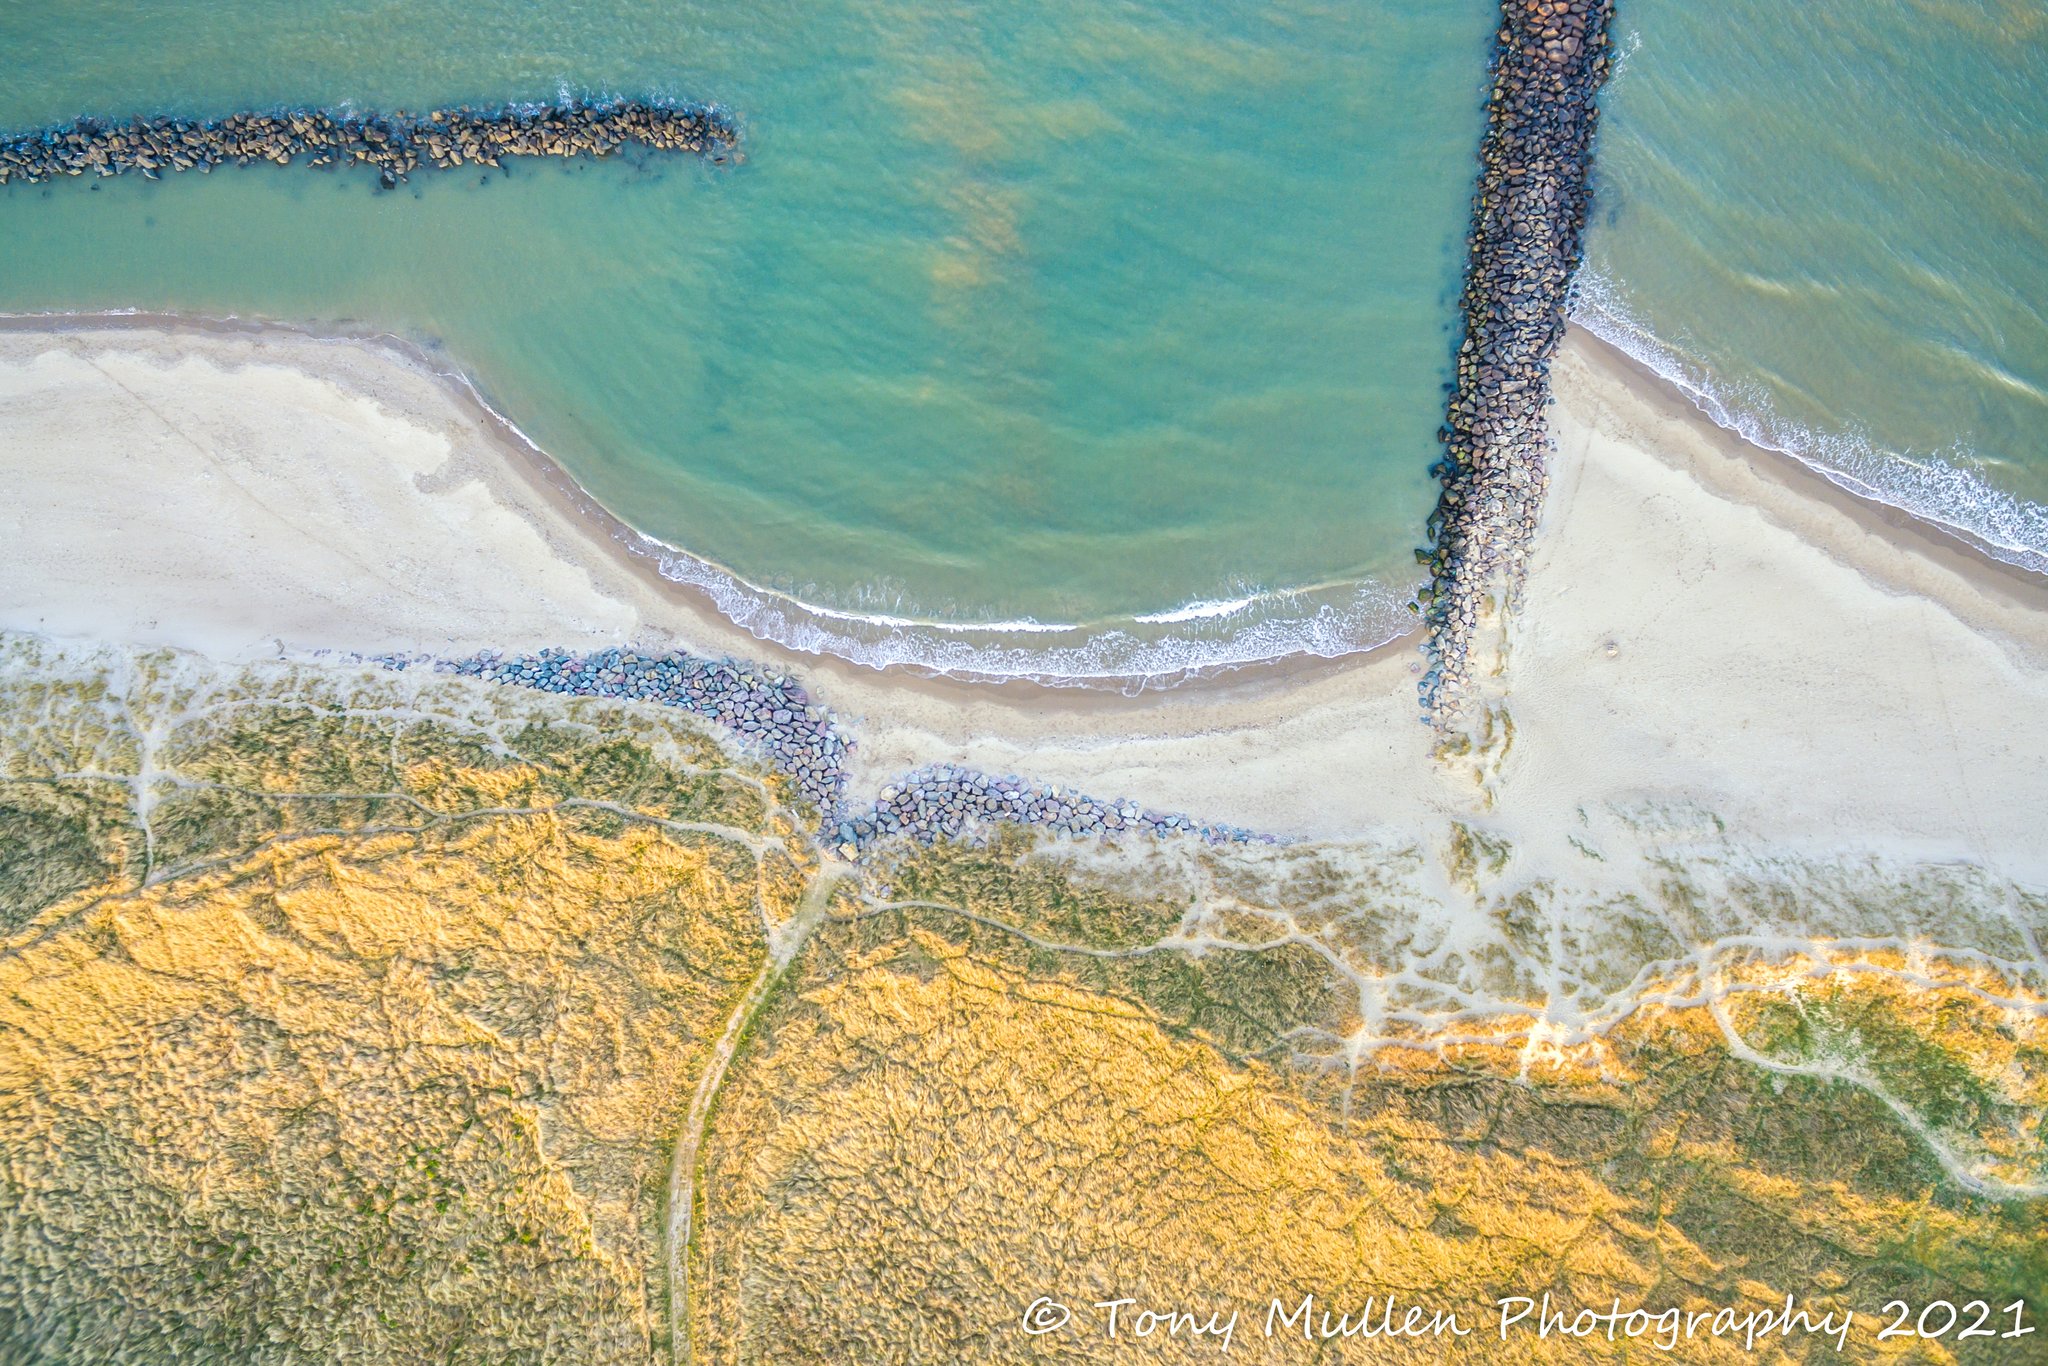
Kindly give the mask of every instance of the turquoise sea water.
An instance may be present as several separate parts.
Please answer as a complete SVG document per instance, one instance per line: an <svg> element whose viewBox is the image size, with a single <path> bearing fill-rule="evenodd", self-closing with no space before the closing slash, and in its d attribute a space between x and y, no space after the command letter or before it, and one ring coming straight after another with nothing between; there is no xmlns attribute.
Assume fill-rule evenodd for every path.
<svg viewBox="0 0 2048 1366"><path fill-rule="evenodd" d="M1493 11L1490 0L1293 0L1243 7L1188 0L996 0L978 5L627 0L605 6L477 0L214 0L20 0L0 10L0 128L155 110L199 115L286 103L391 109L608 92L718 101L743 125L743 165L518 163L508 173L420 173L396 194L375 194L369 173L263 167L166 178L71 182L0 192L0 311L130 308L372 326L439 343L501 411L632 527L825 612L761 598L692 559L667 561L760 633L875 660L915 659L994 672L1113 673L1376 643L1405 620L1448 366ZM983 635L856 618L1011 625Z"/></svg>
<svg viewBox="0 0 2048 1366"><path fill-rule="evenodd" d="M1598 194L1577 316L1690 388L1717 420L1830 471L1845 485L1966 531L2008 561L2048 571L2048 0L1625 0L1618 11L1620 66L1606 94L1597 164Z"/></svg>

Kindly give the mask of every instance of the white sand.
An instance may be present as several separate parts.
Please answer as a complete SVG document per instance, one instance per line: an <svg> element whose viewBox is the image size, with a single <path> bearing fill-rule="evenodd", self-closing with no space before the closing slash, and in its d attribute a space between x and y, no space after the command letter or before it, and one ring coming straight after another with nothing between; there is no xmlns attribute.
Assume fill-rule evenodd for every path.
<svg viewBox="0 0 2048 1366"><path fill-rule="evenodd" d="M1263 669L1133 699L912 678L777 652L734 629L690 592L660 583L542 480L479 414L418 363L385 348L290 335L134 331L0 332L0 628L190 647L223 658L320 649L457 651L624 642L753 656L794 670L856 726L863 789L915 764L953 759L1287 833L1425 840L1453 816L1501 828L1535 872L1598 812L1648 803L1712 813L1736 832L1791 849L1968 860L2027 883L2048 884L2048 593L1884 518L1720 431L1593 341L1575 337L1558 367L1558 460L1544 527L1498 692L1515 725L1512 746L1477 763L1436 763L1416 705L1412 647L1338 665Z"/></svg>

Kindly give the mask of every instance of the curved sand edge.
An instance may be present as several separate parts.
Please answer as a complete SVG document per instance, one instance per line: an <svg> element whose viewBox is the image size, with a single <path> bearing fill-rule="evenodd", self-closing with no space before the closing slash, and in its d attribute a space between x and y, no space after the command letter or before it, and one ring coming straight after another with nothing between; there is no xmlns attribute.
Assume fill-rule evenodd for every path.
<svg viewBox="0 0 2048 1366"><path fill-rule="evenodd" d="M2048 883L2048 770L2048 584L1990 568L1958 542L1893 520L1786 461L1745 446L1621 357L1576 331L1557 362L1553 483L1502 679L1514 744L1466 763L1436 764L1415 700L1419 655L1403 645L1333 664L1257 668L1139 697L919 678L779 651L736 629L689 591L664 582L423 359L368 340L328 340L277 330L55 325L0 333L0 629L188 647L223 659L324 650L457 652L624 643L754 657L795 672L855 726L860 787L924 762L966 762L1289 834L1428 840L1447 818L1476 819L1513 837L1530 872L1567 858L1575 812L1648 803L1701 809L1764 843L1976 861L2021 880Z"/></svg>

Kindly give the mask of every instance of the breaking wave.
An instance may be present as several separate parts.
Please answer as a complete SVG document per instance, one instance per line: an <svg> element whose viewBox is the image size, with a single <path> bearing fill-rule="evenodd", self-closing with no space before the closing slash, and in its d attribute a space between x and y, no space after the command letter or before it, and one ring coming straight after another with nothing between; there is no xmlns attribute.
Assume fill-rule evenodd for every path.
<svg viewBox="0 0 2048 1366"><path fill-rule="evenodd" d="M1021 621L958 623L827 609L749 583L724 568L634 531L628 548L651 559L664 578L704 592L720 613L756 637L795 651L835 656L858 664L985 680L1025 679L1049 685L1111 688L1131 692L1251 665L1294 658L1335 658L1376 649L1412 630L1417 619L1406 605L1411 595L1369 581L1259 594L1223 601L1196 600L1175 609L1088 624Z"/></svg>
<svg viewBox="0 0 2048 1366"><path fill-rule="evenodd" d="M1768 396L1754 387L1724 384L1654 335L1630 310L1621 288L1589 271L1579 277L1569 310L1572 321L1634 358L1683 392L1711 421L1756 445L1791 456L1850 493L1899 509L1962 539L1996 559L2036 573L2048 573L2048 507L1998 489L1956 461L1968 458L1960 449L1951 458L1888 451L1858 434L1814 431L1780 417Z"/></svg>

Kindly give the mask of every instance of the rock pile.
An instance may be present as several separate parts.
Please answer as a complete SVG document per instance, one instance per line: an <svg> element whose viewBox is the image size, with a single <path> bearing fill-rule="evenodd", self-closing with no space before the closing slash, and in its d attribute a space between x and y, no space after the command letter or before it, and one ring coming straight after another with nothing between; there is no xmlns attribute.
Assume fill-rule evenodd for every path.
<svg viewBox="0 0 2048 1366"><path fill-rule="evenodd" d="M732 660L713 660L680 654L648 655L615 649L587 655L554 650L507 658L492 652L435 665L443 671L568 695L622 698L673 705L733 730L743 743L758 748L775 766L792 777L804 798L822 813L836 813L844 786L843 760L852 743L840 736L829 712L795 682Z"/></svg>
<svg viewBox="0 0 2048 1366"><path fill-rule="evenodd" d="M432 663L440 671L566 695L631 699L675 706L726 727L791 778L821 818L820 831L845 859L854 860L879 841L902 837L925 843L972 833L975 827L1007 822L1085 839L1133 834L1191 836L1212 844L1277 842L1270 836L1145 808L1126 800L1103 801L1059 788L950 766L937 766L910 773L882 790L879 802L857 812L844 805L845 760L855 744L841 733L831 713L794 681L737 661L613 650L584 655L554 650L509 657L493 653ZM376 662L402 669L413 661L391 656Z"/></svg>
<svg viewBox="0 0 2048 1366"><path fill-rule="evenodd" d="M473 110L466 106L417 116L400 111L389 115L298 109L235 113L203 121L164 116L111 123L90 119L0 139L0 181L40 182L59 176L109 176L134 171L154 180L163 172L267 161L285 165L303 156L309 165L360 163L375 168L388 189L419 167L499 166L508 156L602 157L628 145L722 157L736 142L736 129L722 110L628 99Z"/></svg>
<svg viewBox="0 0 2048 1366"><path fill-rule="evenodd" d="M1046 829L1056 834L1086 838L1113 837L1126 834L1191 835L1211 844L1278 842L1273 838L1229 825L1200 823L1181 815L1158 812L1129 801L1105 801L1010 776L997 777L969 769L943 765L916 771L881 789L880 799L867 814L842 816L835 831L841 854L850 859L878 839L901 834L924 843L942 837L957 837L979 825L1009 823Z"/></svg>
<svg viewBox="0 0 2048 1366"><path fill-rule="evenodd" d="M1549 363L1564 332L1566 293L1580 262L1598 94L1611 66L1608 33L1614 0L1503 0L1463 297L1464 335L1442 438L1448 450L1434 470L1443 488L1429 527L1432 545L1423 555L1433 577L1422 596L1430 660L1420 688L1424 717L1441 727L1455 717L1468 677L1469 648L1483 602L1496 590L1509 600L1519 584L1547 480L1544 409L1549 400Z"/></svg>

